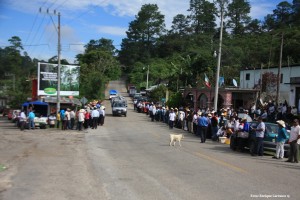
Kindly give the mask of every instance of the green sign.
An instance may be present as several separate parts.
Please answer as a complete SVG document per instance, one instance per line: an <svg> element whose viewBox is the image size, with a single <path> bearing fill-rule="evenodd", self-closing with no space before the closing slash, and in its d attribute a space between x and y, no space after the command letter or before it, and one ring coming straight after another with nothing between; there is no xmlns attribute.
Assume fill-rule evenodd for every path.
<svg viewBox="0 0 300 200"><path fill-rule="evenodd" d="M44 91L46 94L55 94L56 93L56 89L54 88L45 88Z"/></svg>

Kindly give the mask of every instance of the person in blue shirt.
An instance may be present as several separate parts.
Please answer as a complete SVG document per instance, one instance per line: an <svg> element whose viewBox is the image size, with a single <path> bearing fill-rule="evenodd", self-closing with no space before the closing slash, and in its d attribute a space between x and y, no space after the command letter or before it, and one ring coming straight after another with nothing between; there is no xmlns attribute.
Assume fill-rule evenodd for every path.
<svg viewBox="0 0 300 200"><path fill-rule="evenodd" d="M33 110L31 110L28 115L29 125L29 129L35 129L35 126L34 121L35 115Z"/></svg>
<svg viewBox="0 0 300 200"><path fill-rule="evenodd" d="M201 143L205 143L206 139L208 125L209 123L208 119L203 112L201 115L201 117L198 117L198 124L197 131L201 138Z"/></svg>
<svg viewBox="0 0 300 200"><path fill-rule="evenodd" d="M284 121L283 120L279 120L276 122L278 125L278 137L276 139L276 155L271 158L278 159L283 159L284 155L284 145L286 141L287 137L287 132L285 128L286 126Z"/></svg>

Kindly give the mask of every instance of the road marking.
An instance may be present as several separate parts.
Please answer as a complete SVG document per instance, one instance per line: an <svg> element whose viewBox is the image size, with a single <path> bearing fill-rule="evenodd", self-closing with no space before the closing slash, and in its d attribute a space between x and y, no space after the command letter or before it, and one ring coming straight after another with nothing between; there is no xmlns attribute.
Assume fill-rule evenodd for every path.
<svg viewBox="0 0 300 200"><path fill-rule="evenodd" d="M211 161L224 166L232 169L243 173L247 173L247 171L239 167L235 166L231 164L215 158L209 156L201 153L199 152L195 152L196 155L200 157Z"/></svg>
<svg viewBox="0 0 300 200"><path fill-rule="evenodd" d="M244 173L248 173L247 171L239 167L226 162L212 157L201 153L199 152L194 152L194 153L189 151L185 149L181 149L184 151L188 153L191 153L196 156L213 162L226 167L234 170L240 172Z"/></svg>

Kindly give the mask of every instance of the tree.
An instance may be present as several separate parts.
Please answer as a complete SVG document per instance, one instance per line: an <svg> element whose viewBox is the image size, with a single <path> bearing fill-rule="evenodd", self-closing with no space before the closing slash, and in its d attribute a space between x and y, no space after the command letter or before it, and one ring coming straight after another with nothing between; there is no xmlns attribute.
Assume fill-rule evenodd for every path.
<svg viewBox="0 0 300 200"><path fill-rule="evenodd" d="M299 26L300 24L300 0L293 0L293 4L292 6L293 10L292 19L292 23L297 26Z"/></svg>
<svg viewBox="0 0 300 200"><path fill-rule="evenodd" d="M233 0L228 6L228 12L226 15L229 19L227 23L227 26L231 28L234 35L243 35L245 31L245 25L246 27L249 23L251 19L250 15L249 17L250 9L250 5L248 1L242 0Z"/></svg>
<svg viewBox="0 0 300 200"><path fill-rule="evenodd" d="M121 74L121 70L120 65L117 59L114 55L115 53L115 49L113 45L112 46L112 41L107 39L102 38L99 40L91 40L86 46L85 53L77 55L77 58L81 66L80 71L80 94L84 95L85 97L93 99L98 98L104 98L105 83L109 80L114 80L119 78Z"/></svg>
<svg viewBox="0 0 300 200"><path fill-rule="evenodd" d="M190 8L187 10L191 12L189 16L192 25L191 25L193 29L195 34L204 33L214 33L215 31L216 24L215 22L216 8L214 4L209 2L210 1L202 0L190 0Z"/></svg>
<svg viewBox="0 0 300 200"><path fill-rule="evenodd" d="M8 40L10 43L12 45L7 48L11 49L20 53L20 50L23 50L23 48L21 40L18 36L13 36L12 38Z"/></svg>
<svg viewBox="0 0 300 200"><path fill-rule="evenodd" d="M183 14L180 14L176 15L173 19L171 29L170 33L171 32L173 34L178 34L180 36L184 36L188 34L189 32L189 22L188 18L184 15Z"/></svg>
<svg viewBox="0 0 300 200"><path fill-rule="evenodd" d="M273 10L273 14L277 28L282 28L280 27L288 26L290 23L292 19L293 8L291 4L286 1L282 1L284 2L281 2L277 5L275 10Z"/></svg>
<svg viewBox="0 0 300 200"><path fill-rule="evenodd" d="M122 41L121 48L119 56L120 56L120 61L124 64L133 64L138 61L146 62L152 56L150 55L155 55L155 51L153 51L155 45L159 37L162 36L165 31L164 15L161 14L158 10L158 6L155 4L146 4L141 7L141 9L136 17L136 19L130 22L128 30L126 33L128 37ZM128 61L127 56L133 60Z"/></svg>
<svg viewBox="0 0 300 200"><path fill-rule="evenodd" d="M100 40L90 40L90 42L86 45L85 46L85 52L87 53L93 50L99 50L106 51L112 54L113 55L115 55L116 50L112 40L103 38L98 39Z"/></svg>
<svg viewBox="0 0 300 200"><path fill-rule="evenodd" d="M257 19L253 19L255 20L251 20L249 24L245 27L245 30L246 32L252 34L250 35L258 34L263 32L262 27L261 21Z"/></svg>
<svg viewBox="0 0 300 200"><path fill-rule="evenodd" d="M163 85L159 85L158 87L152 90L149 96L151 100L151 101L156 102L160 102L162 98L165 98L166 94L167 87Z"/></svg>
<svg viewBox="0 0 300 200"><path fill-rule="evenodd" d="M58 64L58 56L54 56L49 59L48 58L48 62L54 64ZM61 64L67 65L70 63L65 59L61 59Z"/></svg>

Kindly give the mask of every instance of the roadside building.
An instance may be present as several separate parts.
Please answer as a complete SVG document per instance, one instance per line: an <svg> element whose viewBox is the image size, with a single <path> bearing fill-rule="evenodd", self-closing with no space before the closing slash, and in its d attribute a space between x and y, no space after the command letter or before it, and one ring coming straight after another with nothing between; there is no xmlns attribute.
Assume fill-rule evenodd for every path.
<svg viewBox="0 0 300 200"><path fill-rule="evenodd" d="M240 89L247 89L258 88L263 94L265 91L265 95L262 97L269 98L275 98L277 89L277 81L273 79L276 78L278 74L278 67L271 67L267 68L263 67L261 68L256 68L241 70L240 73ZM291 106L296 106L299 111L300 101L300 65L292 65L290 66L282 66L281 69L279 89L279 103L287 102Z"/></svg>

